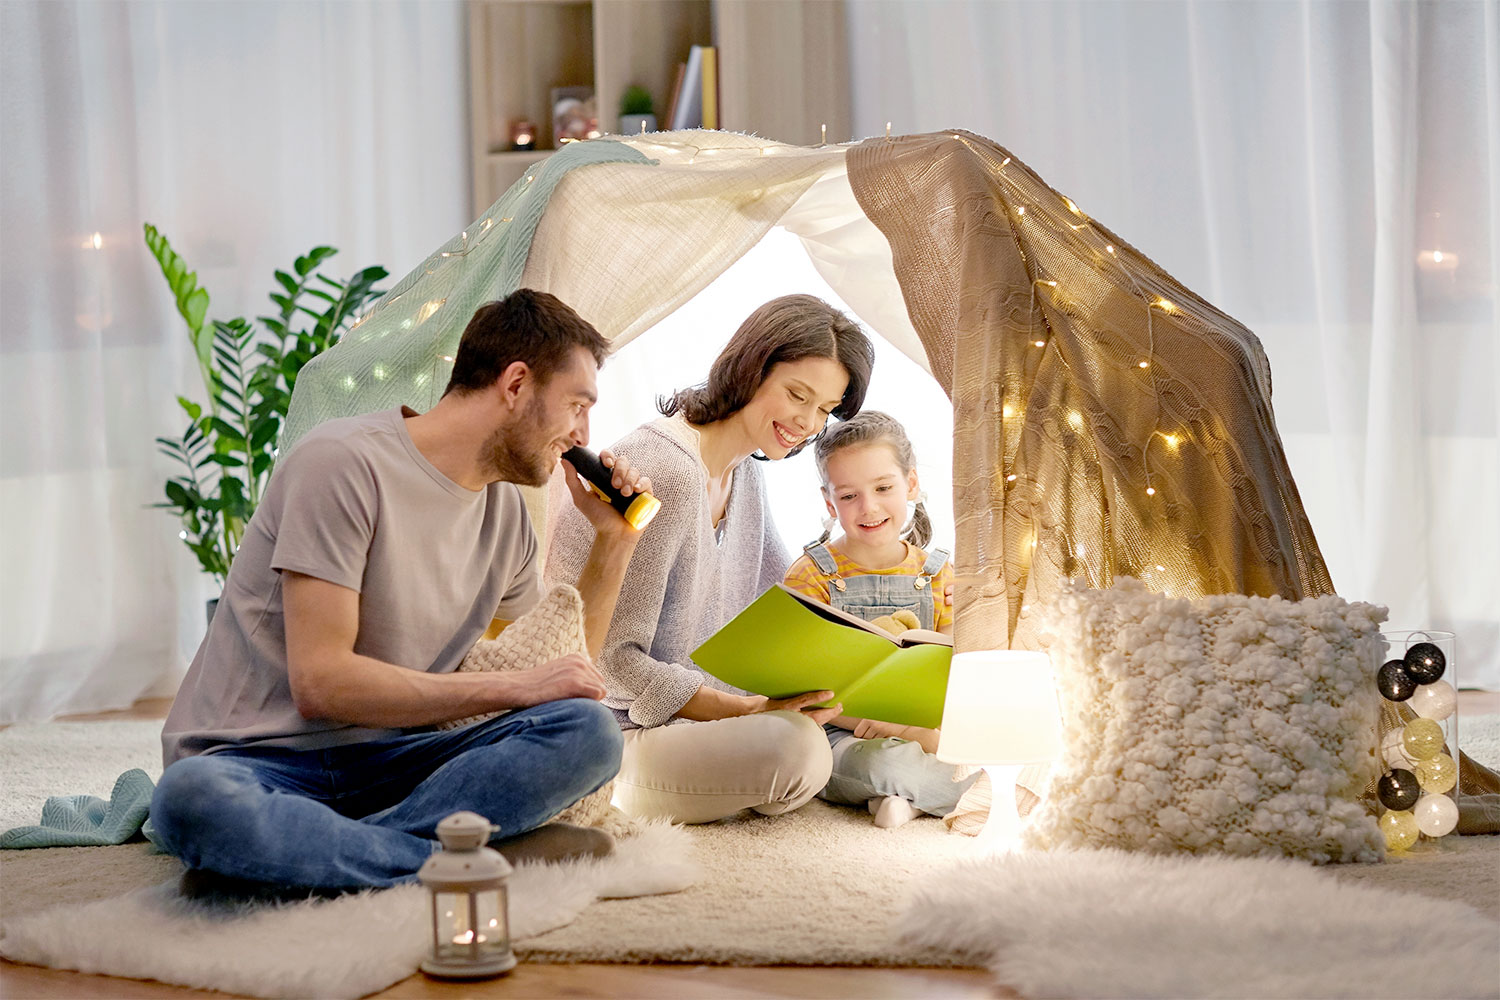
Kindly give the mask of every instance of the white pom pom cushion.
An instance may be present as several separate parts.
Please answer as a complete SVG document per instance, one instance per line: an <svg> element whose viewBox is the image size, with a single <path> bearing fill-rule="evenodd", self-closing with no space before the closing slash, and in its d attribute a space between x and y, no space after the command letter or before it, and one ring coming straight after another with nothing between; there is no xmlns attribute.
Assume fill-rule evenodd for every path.
<svg viewBox="0 0 1500 1000"><path fill-rule="evenodd" d="M1107 591L1067 585L1059 595L1048 638L1063 713L1065 750L1053 770L1047 793L1026 827L1025 843L1036 848L1113 847L1157 853L1216 852L1241 856L1293 856L1316 863L1381 860L1384 840L1359 798L1378 773L1375 739L1379 697L1374 680L1383 646L1378 630L1386 609L1329 595L1300 601L1221 594L1191 601L1152 593L1136 579L1122 578Z"/></svg>

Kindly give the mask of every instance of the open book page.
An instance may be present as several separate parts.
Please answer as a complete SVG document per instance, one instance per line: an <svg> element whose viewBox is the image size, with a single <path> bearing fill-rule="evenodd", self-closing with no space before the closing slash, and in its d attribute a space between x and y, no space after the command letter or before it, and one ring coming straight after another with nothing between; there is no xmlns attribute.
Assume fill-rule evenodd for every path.
<svg viewBox="0 0 1500 1000"><path fill-rule="evenodd" d="M876 635L882 636L899 645L905 646L923 643L931 643L952 646L952 638L934 630L920 629L910 629L896 635L873 623L814 599L782 583L775 585L806 606L815 613L830 620L862 629Z"/></svg>

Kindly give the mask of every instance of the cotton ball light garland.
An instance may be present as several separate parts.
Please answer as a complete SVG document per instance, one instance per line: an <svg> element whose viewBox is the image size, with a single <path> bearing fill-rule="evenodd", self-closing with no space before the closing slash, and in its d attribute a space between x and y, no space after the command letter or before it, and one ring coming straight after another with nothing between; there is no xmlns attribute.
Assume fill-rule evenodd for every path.
<svg viewBox="0 0 1500 1000"><path fill-rule="evenodd" d="M1446 733L1439 722L1452 716L1457 709L1457 693L1453 685L1443 680L1449 656L1433 638L1452 644L1452 633L1418 633L1401 633L1407 644L1404 654L1383 663L1376 676L1376 685L1383 698L1394 703L1406 702L1417 718L1383 736L1379 752L1386 771L1376 784L1377 797L1386 810L1378 822L1389 852L1404 852L1413 846L1422 835L1437 838L1454 831L1460 814L1456 802L1447 794L1457 783L1458 771L1454 757L1445 752ZM1411 641L1419 637L1429 641Z"/></svg>
<svg viewBox="0 0 1500 1000"><path fill-rule="evenodd" d="M1438 721L1448 718L1455 712L1457 705L1457 695L1455 690L1448 682L1439 680L1433 683L1417 686L1409 700L1410 707L1421 718Z"/></svg>
<svg viewBox="0 0 1500 1000"><path fill-rule="evenodd" d="M1392 811L1410 810L1420 799L1422 788L1417 775L1410 770L1395 768L1379 779L1377 786L1377 794L1381 803Z"/></svg>
<svg viewBox="0 0 1500 1000"><path fill-rule="evenodd" d="M1433 838L1445 836L1455 828L1459 817L1459 810L1453 800L1444 794L1427 794L1420 799L1410 814L1414 817L1414 822L1421 833Z"/></svg>
<svg viewBox="0 0 1500 1000"><path fill-rule="evenodd" d="M1402 741L1407 755L1415 761L1420 762L1434 756L1440 752L1443 745L1443 732L1438 723L1430 719L1418 718L1407 724L1403 731Z"/></svg>
<svg viewBox="0 0 1500 1000"><path fill-rule="evenodd" d="M1389 850L1398 852L1408 850L1416 841L1421 831L1413 812L1408 810L1391 810L1380 816L1379 825Z"/></svg>
<svg viewBox="0 0 1500 1000"><path fill-rule="evenodd" d="M1457 766L1453 757L1443 753L1417 763L1415 775L1422 789L1429 793L1444 794L1453 788L1457 779Z"/></svg>
<svg viewBox="0 0 1500 1000"><path fill-rule="evenodd" d="M1410 771L1414 771L1416 763L1406 752L1403 741L1404 729L1394 729L1387 733L1382 742L1381 751L1381 756L1388 768L1403 768Z"/></svg>

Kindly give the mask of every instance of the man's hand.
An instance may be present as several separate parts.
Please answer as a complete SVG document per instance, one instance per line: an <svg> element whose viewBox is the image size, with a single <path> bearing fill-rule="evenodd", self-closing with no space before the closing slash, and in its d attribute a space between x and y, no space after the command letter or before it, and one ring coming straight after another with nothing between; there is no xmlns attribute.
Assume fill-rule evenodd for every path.
<svg viewBox="0 0 1500 1000"><path fill-rule="evenodd" d="M587 489L572 464L564 459L565 479L574 503L590 522L599 534L623 537L640 534L612 507ZM625 497L651 491L650 479L634 471L627 459L605 450L600 453L600 462L612 471L611 482Z"/></svg>
<svg viewBox="0 0 1500 1000"><path fill-rule="evenodd" d="M568 698L602 699L606 692L604 679L587 655L579 653L571 653L533 668L513 672L509 675L521 682L519 696L524 702L517 707L525 707Z"/></svg>

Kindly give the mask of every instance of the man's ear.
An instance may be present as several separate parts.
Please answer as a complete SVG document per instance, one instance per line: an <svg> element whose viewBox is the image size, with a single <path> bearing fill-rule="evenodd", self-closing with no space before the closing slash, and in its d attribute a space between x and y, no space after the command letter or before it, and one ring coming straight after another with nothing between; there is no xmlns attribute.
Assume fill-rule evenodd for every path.
<svg viewBox="0 0 1500 1000"><path fill-rule="evenodd" d="M534 375L524 361L515 361L506 367L496 381L495 385L502 407L513 410L525 402L524 397L534 388Z"/></svg>

